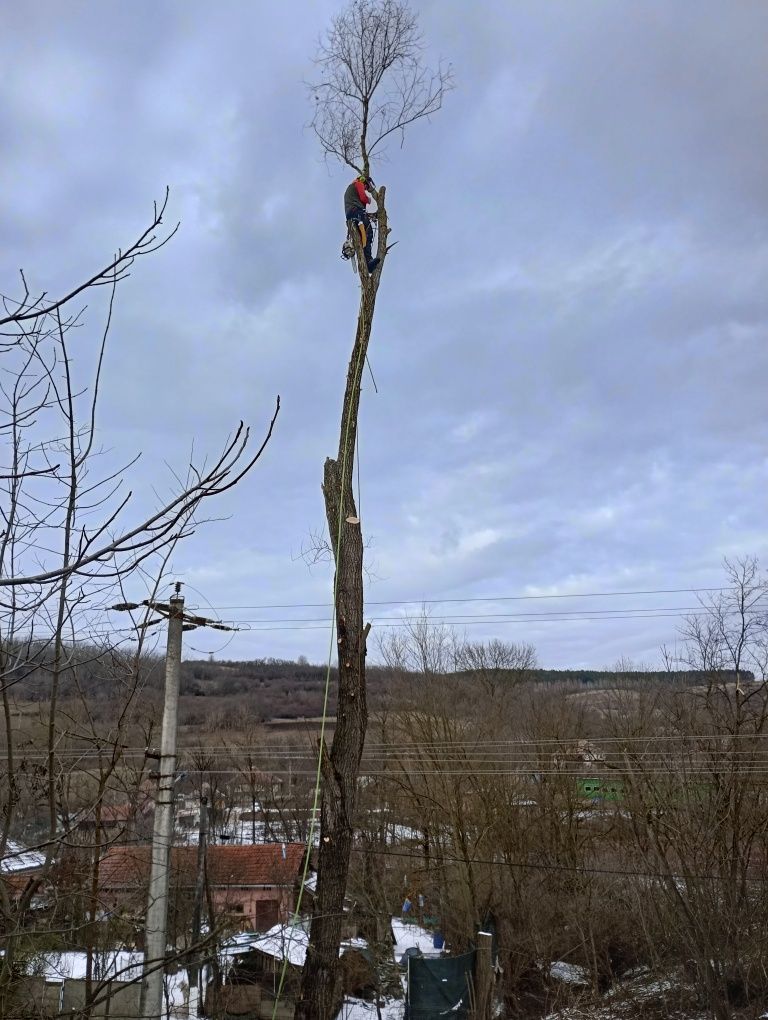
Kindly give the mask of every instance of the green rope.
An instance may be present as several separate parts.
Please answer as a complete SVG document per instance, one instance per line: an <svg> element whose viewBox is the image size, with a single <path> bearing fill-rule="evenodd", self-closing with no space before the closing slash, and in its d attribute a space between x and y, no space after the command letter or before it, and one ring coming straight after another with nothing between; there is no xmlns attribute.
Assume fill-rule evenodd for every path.
<svg viewBox="0 0 768 1020"><path fill-rule="evenodd" d="M312 808L303 871L292 922L294 926L298 920L308 873L310 856L322 786L322 762L325 744L325 736L335 633L336 629L336 613L338 590L339 564L341 559L343 535L345 483L351 415L348 411L345 424L339 506L339 515L336 547L337 551L333 593L333 603L329 650L325 681L320 736L320 743L316 773ZM272 1013L272 1020L275 1020L278 1006L283 989L288 965L288 954L285 952L278 987ZM352 395L359 387L363 360L362 355L364 347L361 343L356 366ZM364 293L361 297L361 317L365 298Z"/></svg>

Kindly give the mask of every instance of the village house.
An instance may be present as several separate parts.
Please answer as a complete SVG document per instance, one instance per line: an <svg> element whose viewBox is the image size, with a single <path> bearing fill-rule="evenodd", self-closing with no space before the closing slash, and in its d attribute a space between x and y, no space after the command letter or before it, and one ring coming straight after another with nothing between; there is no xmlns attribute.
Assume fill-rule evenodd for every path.
<svg viewBox="0 0 768 1020"><path fill-rule="evenodd" d="M265 931L277 923L287 921L295 908L306 849L304 844L271 843L251 845L217 845L208 847L206 853L207 874L214 911L220 916L228 915L237 920L242 929ZM152 848L148 845L111 847L101 859L99 873L100 897L105 909L137 914L145 909ZM171 894L177 899L193 897L197 873L197 848L176 846L171 849Z"/></svg>

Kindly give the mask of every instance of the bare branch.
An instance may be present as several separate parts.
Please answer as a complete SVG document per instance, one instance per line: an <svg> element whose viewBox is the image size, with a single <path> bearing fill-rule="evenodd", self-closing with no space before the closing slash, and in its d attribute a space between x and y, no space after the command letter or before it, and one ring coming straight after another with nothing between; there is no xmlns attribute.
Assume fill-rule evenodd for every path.
<svg viewBox="0 0 768 1020"><path fill-rule="evenodd" d="M163 216L168 205L170 190L166 188L163 199L159 206L155 202L153 219L149 225L125 251L119 250L109 264L61 297L46 301L47 294L43 292L38 298L29 301L29 290L22 270L20 271L24 288L23 296L14 302L11 298L3 297L4 304L16 304L15 310L4 317L0 319L0 327L43 318L58 311L75 298L90 288L106 285L113 285L120 280L126 278L136 258L154 252L167 243L175 234L179 227L178 223L163 237L158 240L156 229L163 224Z"/></svg>
<svg viewBox="0 0 768 1020"><path fill-rule="evenodd" d="M146 544L156 545L170 536L173 530L202 500L228 490L238 483L259 459L271 437L280 408L280 401L278 396L274 413L258 450L243 465L241 461L250 438L250 430L241 423L235 434L215 463L200 479L150 516L96 549L75 559L67 565L34 574L0 578L0 588L5 587L49 582L78 572L90 564L111 559L118 554L134 551ZM124 508L130 498L130 492L114 515Z"/></svg>
<svg viewBox="0 0 768 1020"><path fill-rule="evenodd" d="M453 73L451 67L442 63L433 72L422 65L423 42L416 16L402 0L353 0L349 7L333 21L330 29L321 43L315 61L319 77L306 86L315 106L311 125L325 153L368 177L372 155L383 155L387 139L398 132L403 140L406 127L420 119L428 118L440 109L446 92L453 88Z"/></svg>

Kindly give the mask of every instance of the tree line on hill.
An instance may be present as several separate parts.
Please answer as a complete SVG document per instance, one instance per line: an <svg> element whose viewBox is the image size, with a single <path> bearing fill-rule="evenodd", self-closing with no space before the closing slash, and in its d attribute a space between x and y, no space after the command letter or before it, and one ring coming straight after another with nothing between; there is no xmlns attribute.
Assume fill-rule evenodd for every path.
<svg viewBox="0 0 768 1020"><path fill-rule="evenodd" d="M579 685L602 690L620 685L652 686L661 684L694 687L705 683L709 674L699 669L654 670L619 666L609 669L545 669L535 665L535 653L530 646L496 641L463 646L465 656L435 663L432 668L420 668L415 661L404 666L391 657L381 665L368 667L371 708L375 708L403 674L455 677L471 680L474 676L509 684L525 681L534 683ZM321 714L327 669L325 664L311 664L302 656L295 660L265 657L251 660L184 660L181 672L181 719L199 712L193 698L246 699L260 719L313 717ZM58 695L62 698L85 697L93 704L113 699L115 679L108 674L114 650L83 643L68 648L67 665L61 672ZM46 703L49 695L52 652L47 644L31 650L4 678L12 686L15 700ZM140 659L139 680L144 698L160 698L163 686L163 656L145 653ZM508 652L508 664L480 661L477 651L490 648ZM723 682L734 682L737 672L724 667L718 671ZM337 671L331 668L330 706L334 708ZM743 682L754 682L754 671L742 669L740 675ZM522 666L512 664L515 657L527 660ZM467 650L470 646L475 656L468 662Z"/></svg>

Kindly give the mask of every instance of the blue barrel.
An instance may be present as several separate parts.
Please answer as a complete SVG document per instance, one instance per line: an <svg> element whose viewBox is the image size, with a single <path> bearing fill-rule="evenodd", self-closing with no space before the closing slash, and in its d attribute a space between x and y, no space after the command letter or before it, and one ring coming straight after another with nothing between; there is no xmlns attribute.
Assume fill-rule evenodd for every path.
<svg viewBox="0 0 768 1020"><path fill-rule="evenodd" d="M441 950L444 948L445 942L444 936L438 932L433 933L433 948L437 950Z"/></svg>

